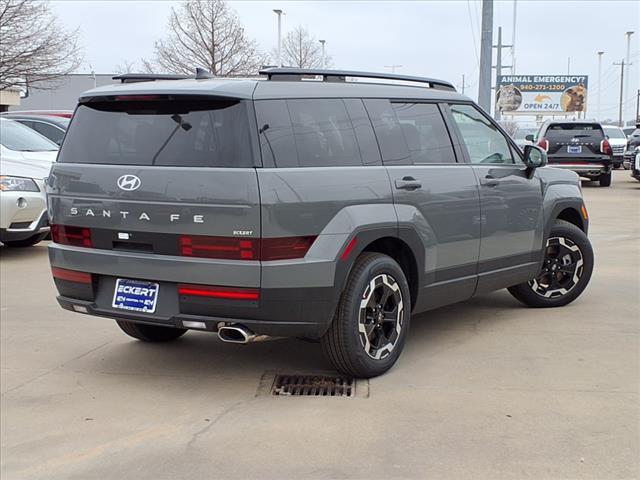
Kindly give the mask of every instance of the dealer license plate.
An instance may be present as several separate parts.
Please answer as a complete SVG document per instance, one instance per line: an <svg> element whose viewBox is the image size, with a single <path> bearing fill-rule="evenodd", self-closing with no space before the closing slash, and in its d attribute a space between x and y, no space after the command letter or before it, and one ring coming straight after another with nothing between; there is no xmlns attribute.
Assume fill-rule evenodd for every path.
<svg viewBox="0 0 640 480"><path fill-rule="evenodd" d="M153 313L155 312L159 289L159 284L157 283L127 279L117 279L114 294L112 306L115 308L146 313Z"/></svg>

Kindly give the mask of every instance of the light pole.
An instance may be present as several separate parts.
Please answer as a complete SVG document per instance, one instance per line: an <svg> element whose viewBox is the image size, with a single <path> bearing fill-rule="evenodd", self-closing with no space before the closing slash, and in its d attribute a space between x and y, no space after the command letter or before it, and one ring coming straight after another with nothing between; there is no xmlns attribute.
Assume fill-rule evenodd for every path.
<svg viewBox="0 0 640 480"><path fill-rule="evenodd" d="M601 73L602 59L602 55L606 52L602 51L598 51L597 53L598 57L598 78L597 101L597 116L596 120L599 121L601 120L600 116L601 96Z"/></svg>
<svg viewBox="0 0 640 480"><path fill-rule="evenodd" d="M631 37L634 33L634 31L629 31L624 34L627 36L626 61L625 63L627 67L627 76L625 80L624 89L624 103L625 101L624 111L626 114L627 106L630 102L628 102L629 88L629 78L631 75L631 71L630 66L632 65L630 61L630 53Z"/></svg>
<svg viewBox="0 0 640 480"><path fill-rule="evenodd" d="M277 14L278 18L278 31L277 44L278 66L282 68L282 62L281 45L282 41L281 32L281 17L283 13L284 12L280 9L274 9L273 12Z"/></svg>
<svg viewBox="0 0 640 480"><path fill-rule="evenodd" d="M321 43L322 53L322 68L323 70L326 69L325 45L326 41L327 40L319 40L319 43Z"/></svg>

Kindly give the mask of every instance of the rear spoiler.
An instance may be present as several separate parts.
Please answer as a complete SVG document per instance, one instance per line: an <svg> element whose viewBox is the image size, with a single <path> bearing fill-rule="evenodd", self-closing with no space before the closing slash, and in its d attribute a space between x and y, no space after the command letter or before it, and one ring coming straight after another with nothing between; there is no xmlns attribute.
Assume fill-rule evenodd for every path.
<svg viewBox="0 0 640 480"><path fill-rule="evenodd" d="M198 80L203 79L214 78L207 70L200 68L196 68L196 75L164 74L147 74L129 73L118 75L111 78L114 80L119 80L123 83L133 83L154 81L163 80L173 80L196 79Z"/></svg>

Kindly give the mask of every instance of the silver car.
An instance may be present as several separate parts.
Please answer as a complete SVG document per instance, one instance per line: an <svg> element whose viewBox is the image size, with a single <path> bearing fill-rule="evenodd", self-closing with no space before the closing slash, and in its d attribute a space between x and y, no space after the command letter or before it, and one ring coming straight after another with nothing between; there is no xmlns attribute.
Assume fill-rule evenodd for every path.
<svg viewBox="0 0 640 480"><path fill-rule="evenodd" d="M44 182L55 159L58 152L57 145L29 128L17 122L0 117L0 242L11 247L22 247L34 245L49 235L49 227Z"/></svg>

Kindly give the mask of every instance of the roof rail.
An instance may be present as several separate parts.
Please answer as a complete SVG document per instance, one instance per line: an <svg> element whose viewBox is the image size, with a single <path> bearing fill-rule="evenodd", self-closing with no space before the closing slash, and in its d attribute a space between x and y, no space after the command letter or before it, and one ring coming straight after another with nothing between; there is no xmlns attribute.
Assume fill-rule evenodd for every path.
<svg viewBox="0 0 640 480"><path fill-rule="evenodd" d="M166 74L148 74L126 73L112 77L113 80L119 80L123 83L132 83L162 80L171 80L196 79L203 79L214 78L207 70L200 68L196 68L196 75Z"/></svg>
<svg viewBox="0 0 640 480"><path fill-rule="evenodd" d="M259 74L267 76L268 80L301 80L305 76L322 76L324 81L328 82L345 81L347 77L394 80L413 82L427 84L430 88L457 91L451 83L441 80L431 78L383 73L341 70L306 69L287 67L272 67L260 69Z"/></svg>

